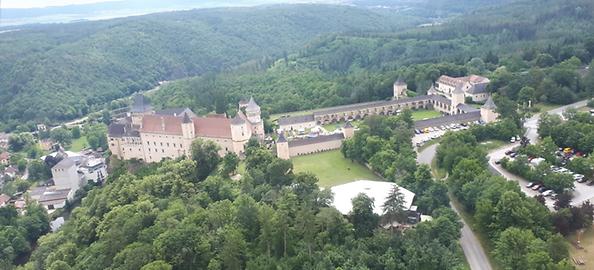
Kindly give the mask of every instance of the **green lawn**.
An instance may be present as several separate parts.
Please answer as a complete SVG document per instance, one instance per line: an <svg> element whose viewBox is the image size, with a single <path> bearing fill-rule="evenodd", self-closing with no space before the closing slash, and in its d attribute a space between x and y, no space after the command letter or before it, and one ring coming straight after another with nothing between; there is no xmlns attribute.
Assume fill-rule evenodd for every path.
<svg viewBox="0 0 594 270"><path fill-rule="evenodd" d="M540 112L544 112L561 107L562 105L554 104L542 103L539 103L534 105L534 107L538 108L540 111Z"/></svg>
<svg viewBox="0 0 594 270"><path fill-rule="evenodd" d="M417 111L412 111L412 117L414 121L417 121L425 119L429 119L434 118L441 117L441 113L433 110L415 110Z"/></svg>
<svg viewBox="0 0 594 270"><path fill-rule="evenodd" d="M330 187L354 181L355 180L382 180L365 167L355 162L352 162L344 158L339 150L338 150L316 154L296 157L292 159L295 172L310 172L316 175L319 179L319 187Z"/></svg>
<svg viewBox="0 0 594 270"><path fill-rule="evenodd" d="M343 127L345 123L343 122L338 122L340 123L335 123L324 125L322 126L329 132L330 132L334 131L339 128ZM350 122L354 127L358 127L364 121L360 120L354 120Z"/></svg>
<svg viewBox="0 0 594 270"><path fill-rule="evenodd" d="M69 151L78 152L88 147L88 142L86 136L82 136L78 139L73 140L69 149L68 149Z"/></svg>

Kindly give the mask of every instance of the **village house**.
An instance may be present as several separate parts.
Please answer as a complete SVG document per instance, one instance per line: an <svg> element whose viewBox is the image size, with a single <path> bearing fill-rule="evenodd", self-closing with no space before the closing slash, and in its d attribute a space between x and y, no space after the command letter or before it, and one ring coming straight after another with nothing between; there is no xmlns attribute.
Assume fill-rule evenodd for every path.
<svg viewBox="0 0 594 270"><path fill-rule="evenodd" d="M146 99L139 94L134 97L134 102L127 117L111 124L108 130L108 137L109 149L114 156L124 160L135 159L142 160L146 162L158 162L166 158L173 159L189 155L191 150L191 143L197 139L213 141L220 147L219 155L223 156L228 153L243 154L245 146L250 138L254 137L262 140L264 136L264 126L261 117L261 110L253 98L246 102L241 102L236 116L231 119L223 115L209 115L204 117L196 116L189 108L154 111Z"/></svg>
<svg viewBox="0 0 594 270"><path fill-rule="evenodd" d="M4 194L0 194L0 208L3 207L7 206L10 200L11 200L11 196Z"/></svg>
<svg viewBox="0 0 594 270"><path fill-rule="evenodd" d="M9 134L0 132L0 149L8 149L8 145L10 136Z"/></svg>
<svg viewBox="0 0 594 270"><path fill-rule="evenodd" d="M10 164L10 156L9 152L3 152L1 153L0 154L0 165L7 166Z"/></svg>

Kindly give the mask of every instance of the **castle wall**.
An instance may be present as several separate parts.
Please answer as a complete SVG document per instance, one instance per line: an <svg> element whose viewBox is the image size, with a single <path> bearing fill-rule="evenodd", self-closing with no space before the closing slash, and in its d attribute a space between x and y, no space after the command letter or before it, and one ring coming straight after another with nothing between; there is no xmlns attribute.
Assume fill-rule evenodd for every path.
<svg viewBox="0 0 594 270"><path fill-rule="evenodd" d="M291 157L310 154L332 150L340 149L342 144L343 140L338 139L336 140L319 143L305 145L299 146L289 147L289 152Z"/></svg>

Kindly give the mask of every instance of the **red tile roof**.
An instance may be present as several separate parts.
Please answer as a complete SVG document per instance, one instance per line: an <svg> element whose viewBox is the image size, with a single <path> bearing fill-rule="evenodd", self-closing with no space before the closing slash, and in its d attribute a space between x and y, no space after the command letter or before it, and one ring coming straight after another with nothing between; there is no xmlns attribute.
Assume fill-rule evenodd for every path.
<svg viewBox="0 0 594 270"><path fill-rule="evenodd" d="M145 115L142 120L142 127L139 132L149 133L153 133L173 135L177 135L182 136L182 129L181 127L182 119L178 117L165 115Z"/></svg>
<svg viewBox="0 0 594 270"><path fill-rule="evenodd" d="M2 152L4 153L0 153L0 160L8 160L10 158L10 154L7 152Z"/></svg>
<svg viewBox="0 0 594 270"><path fill-rule="evenodd" d="M218 117L196 117L191 120L194 122L195 134L198 137L223 138L231 138L231 124L230 119ZM182 118L173 116L161 115L147 115L143 117L143 123L140 132L148 133L152 133L182 136Z"/></svg>
<svg viewBox="0 0 594 270"><path fill-rule="evenodd" d="M199 117L193 119L194 124L195 128L195 133L197 137L223 138L231 138L231 126L230 119L226 118L217 118Z"/></svg>

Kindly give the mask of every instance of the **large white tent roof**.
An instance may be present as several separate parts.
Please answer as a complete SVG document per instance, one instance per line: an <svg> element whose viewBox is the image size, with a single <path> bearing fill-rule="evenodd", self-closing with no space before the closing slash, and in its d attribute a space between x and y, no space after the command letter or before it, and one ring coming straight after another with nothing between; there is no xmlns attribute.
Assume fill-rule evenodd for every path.
<svg viewBox="0 0 594 270"><path fill-rule="evenodd" d="M334 195L333 206L344 215L346 215L350 213L352 209L352 199L356 197L358 194L363 193L374 200L374 213L381 215L383 214L383 205L392 190L397 184L389 182L385 182L364 180L359 180L357 181L333 187L330 189ZM404 209L408 210L412 205L415 194L412 192L402 187L398 187L400 192L404 198Z"/></svg>

